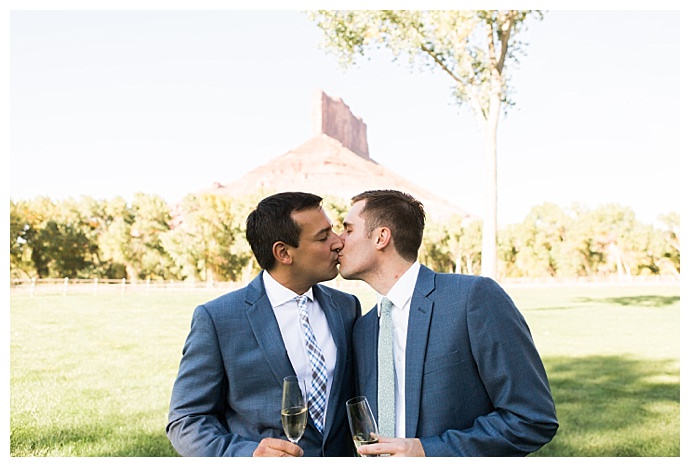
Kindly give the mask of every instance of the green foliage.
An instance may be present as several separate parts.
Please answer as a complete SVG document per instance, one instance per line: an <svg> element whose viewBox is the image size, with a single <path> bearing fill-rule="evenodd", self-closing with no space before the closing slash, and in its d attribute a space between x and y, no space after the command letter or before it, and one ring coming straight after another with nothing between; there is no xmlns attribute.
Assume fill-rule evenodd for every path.
<svg viewBox="0 0 690 467"><path fill-rule="evenodd" d="M566 234L572 225L572 220L559 206L549 203L532 208L525 221L517 227L516 236L516 270L523 271L526 277L552 277L557 276L560 264L567 263L569 255L566 239Z"/></svg>
<svg viewBox="0 0 690 467"><path fill-rule="evenodd" d="M174 278L173 271L175 271L174 264L171 257L165 250L162 243L162 236L169 232L172 219L169 205L160 197L138 193L135 197L132 206L134 213L134 221L131 226L130 233L131 237L130 241L133 257L132 263L138 265L138 274L137 279L169 279Z"/></svg>
<svg viewBox="0 0 690 467"><path fill-rule="evenodd" d="M389 50L396 61L405 55L411 65L416 65L424 69L440 69L449 76L453 85L453 94L457 103L470 102L476 114L483 119L488 118L491 99L498 90L502 102L509 103L507 60L516 62L523 45L515 36L525 27L525 20L530 16L541 19L542 14L536 11L500 10L446 10L440 11L418 10L321 10L308 12L309 16L324 33L323 47L337 56L342 66L352 66L357 58L382 47Z"/></svg>
<svg viewBox="0 0 690 467"><path fill-rule="evenodd" d="M172 456L176 454L164 434L171 391L194 307L227 291L215 288L192 292L174 290L142 293L116 292L68 295L12 292L10 299L9 452L11 456L105 456ZM545 365L556 404L560 428L554 440L534 455L539 456L680 456L680 291L678 286L649 286L617 287L598 285L590 287L507 287L507 291L524 314ZM357 294L366 303L375 297L365 297L360 281L337 281L340 288Z"/></svg>
<svg viewBox="0 0 690 467"><path fill-rule="evenodd" d="M438 271L472 274L478 273L481 260L481 221L475 220L467 221L458 217L454 217L443 223L431 223L426 228L419 257L420 261Z"/></svg>
<svg viewBox="0 0 690 467"><path fill-rule="evenodd" d="M507 226L499 234L499 277L546 278L606 277L613 276L629 278L633 276L659 274L678 276L680 272L679 225L674 222L678 214L671 213L661 219L669 220L665 229L639 223L631 209L614 204L601 206L593 210L586 210L576 206L566 210L550 202L533 208L522 223ZM480 221L465 223L455 219L440 225L428 225L420 254L421 261L439 271L451 271L473 274L479 272L482 231Z"/></svg>
<svg viewBox="0 0 690 467"><path fill-rule="evenodd" d="M21 278L30 277L33 266L30 257L31 248L28 244L33 234L30 223L32 218L27 202L23 201L15 202L10 200L10 210L9 235L10 245L9 249L10 253L10 271L13 278Z"/></svg>
<svg viewBox="0 0 690 467"><path fill-rule="evenodd" d="M647 266L650 271L653 272L680 274L680 217L678 213L672 212L659 217L664 226L660 239L653 231L647 237L646 242L648 255L650 262L658 267Z"/></svg>
<svg viewBox="0 0 690 467"><path fill-rule="evenodd" d="M87 277L99 266L98 249L90 227L84 216L84 208L89 202L88 198L77 201L70 199L60 203L55 203L48 198L38 198L32 201L10 202L11 219L10 234L10 260L12 275L16 277L24 277L34 275L41 277Z"/></svg>
<svg viewBox="0 0 690 467"><path fill-rule="evenodd" d="M171 216L170 208L162 198L156 195L137 193L131 205L119 196L105 203L99 215L92 217L93 222L100 228L99 245L104 258L116 265L122 265L129 280L134 281L141 279L168 279L175 278L175 269L171 257L164 249L162 243L162 236L170 230Z"/></svg>
<svg viewBox="0 0 690 467"><path fill-rule="evenodd" d="M265 193L256 193L239 198L210 194L188 195L179 206L171 208L157 195L137 194L131 204L121 198L99 201L87 197L59 202L44 198L27 201L10 201L10 271L13 278L101 278L139 280L245 281L259 270L245 237L245 218ZM555 278L654 275L680 275L680 223L676 212L661 217L662 227L641 224L630 209L617 205L606 205L590 210L575 206L566 210L548 202L533 208L522 223L506 226L499 234L499 277ZM428 223L419 257L422 262L439 271L479 274L481 264L482 222L477 219L468 220L453 218L441 223ZM349 207L349 201L326 196L323 205L338 233Z"/></svg>
<svg viewBox="0 0 690 467"><path fill-rule="evenodd" d="M322 204L323 208L329 217L334 227L334 231L339 232L342 228L345 217L351 206L349 200L344 199L329 195L325 195Z"/></svg>
<svg viewBox="0 0 690 467"><path fill-rule="evenodd" d="M167 233L163 238L163 244L185 276L192 279L210 282L219 281L236 281L242 277L242 271L251 257L251 252L245 248L243 224L250 210L250 206L243 202L229 197L210 194L192 194L185 197L178 209L176 228Z"/></svg>

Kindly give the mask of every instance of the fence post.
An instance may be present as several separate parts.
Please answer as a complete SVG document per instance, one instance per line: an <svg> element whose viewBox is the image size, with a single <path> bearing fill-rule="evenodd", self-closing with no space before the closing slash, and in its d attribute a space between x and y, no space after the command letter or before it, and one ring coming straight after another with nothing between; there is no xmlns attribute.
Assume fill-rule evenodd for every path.
<svg viewBox="0 0 690 467"><path fill-rule="evenodd" d="M123 278L122 281L121 289L121 293L124 294L126 286L126 278Z"/></svg>
<svg viewBox="0 0 690 467"><path fill-rule="evenodd" d="M63 291L63 295L67 295L67 291L69 280L69 279L70 278L66 277L64 279Z"/></svg>
<svg viewBox="0 0 690 467"><path fill-rule="evenodd" d="M97 276L95 279L94 277L93 291L93 295L97 295L98 290L98 281L99 283Z"/></svg>
<svg viewBox="0 0 690 467"><path fill-rule="evenodd" d="M34 296L36 285L36 277L33 277L31 280L31 284L30 288L31 296Z"/></svg>

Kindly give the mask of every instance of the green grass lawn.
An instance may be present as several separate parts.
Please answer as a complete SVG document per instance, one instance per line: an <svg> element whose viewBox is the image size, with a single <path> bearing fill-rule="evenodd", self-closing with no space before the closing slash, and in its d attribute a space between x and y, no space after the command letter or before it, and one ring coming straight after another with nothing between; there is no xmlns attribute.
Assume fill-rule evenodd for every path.
<svg viewBox="0 0 690 467"><path fill-rule="evenodd" d="M176 456L164 433L170 394L194 306L224 292L218 288L201 291L152 291L148 293L42 294L11 293L10 301L10 456ZM527 319L549 375L561 427L555 439L534 456L680 456L680 286L585 286L574 287L506 287ZM365 287L352 288L370 306L373 295Z"/></svg>
<svg viewBox="0 0 690 467"><path fill-rule="evenodd" d="M560 428L554 440L533 455L540 456L680 456L680 291L678 287L664 286L636 286L618 287L593 285L580 287L509 288L511 295L525 315L545 364L556 405Z"/></svg>

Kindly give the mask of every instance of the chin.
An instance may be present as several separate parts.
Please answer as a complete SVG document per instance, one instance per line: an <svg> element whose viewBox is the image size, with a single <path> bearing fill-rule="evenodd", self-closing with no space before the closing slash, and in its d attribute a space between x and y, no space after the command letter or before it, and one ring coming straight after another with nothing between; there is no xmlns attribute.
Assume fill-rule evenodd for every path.
<svg viewBox="0 0 690 467"><path fill-rule="evenodd" d="M328 274L324 275L324 278L321 280L324 281L328 281L334 279L338 274L338 270L337 267L334 271Z"/></svg>
<svg viewBox="0 0 690 467"><path fill-rule="evenodd" d="M339 270L339 273L342 278L347 279L352 279L352 276L346 271L348 270L343 270L342 265Z"/></svg>

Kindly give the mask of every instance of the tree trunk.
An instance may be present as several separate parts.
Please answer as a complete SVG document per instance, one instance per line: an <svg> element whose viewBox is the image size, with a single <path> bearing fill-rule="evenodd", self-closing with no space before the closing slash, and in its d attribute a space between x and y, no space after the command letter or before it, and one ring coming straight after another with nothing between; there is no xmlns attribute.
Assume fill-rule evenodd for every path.
<svg viewBox="0 0 690 467"><path fill-rule="evenodd" d="M212 266L207 266L205 270L205 276L207 287L212 287L215 281L215 277L214 270Z"/></svg>
<svg viewBox="0 0 690 467"><path fill-rule="evenodd" d="M127 280L131 283L136 283L138 280L138 271L139 273L137 266L131 263L127 263L126 265L125 263L125 270L127 278Z"/></svg>
<svg viewBox="0 0 690 467"><path fill-rule="evenodd" d="M497 273L497 207L498 203L497 190L497 130L500 111L500 96L494 94L491 98L488 115L483 125L485 172L485 202L482 235L481 275L496 279Z"/></svg>

